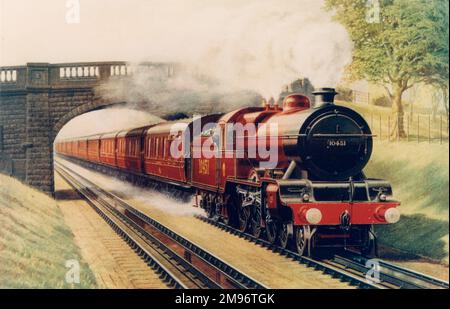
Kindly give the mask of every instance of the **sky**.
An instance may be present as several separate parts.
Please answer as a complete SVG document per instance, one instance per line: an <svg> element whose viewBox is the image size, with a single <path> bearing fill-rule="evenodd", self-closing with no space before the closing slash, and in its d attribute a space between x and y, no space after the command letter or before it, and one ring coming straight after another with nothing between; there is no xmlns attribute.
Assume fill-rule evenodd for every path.
<svg viewBox="0 0 450 309"><path fill-rule="evenodd" d="M207 7L213 10L228 9L238 7L243 2L238 0L208 0L85 0L0 0L0 28L1 42L0 65L19 65L28 62L76 62L80 61L121 60L139 61L146 53L142 50L152 46L152 38L161 42L174 25L174 16L178 17L195 10ZM73 13L77 6L79 2L79 23L73 23ZM205 17L205 26L215 22Z"/></svg>

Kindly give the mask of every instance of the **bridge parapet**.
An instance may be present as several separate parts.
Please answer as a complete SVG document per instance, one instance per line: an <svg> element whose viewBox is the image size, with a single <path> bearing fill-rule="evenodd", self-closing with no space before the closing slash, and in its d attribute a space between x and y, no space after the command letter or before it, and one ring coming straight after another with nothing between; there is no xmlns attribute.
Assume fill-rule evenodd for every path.
<svg viewBox="0 0 450 309"><path fill-rule="evenodd" d="M34 88L89 88L108 79L112 76L127 76L131 73L130 64L122 61L117 62L96 62L74 63L48 64L50 63L29 63L24 66L16 66L0 67L0 93L14 92Z"/></svg>
<svg viewBox="0 0 450 309"><path fill-rule="evenodd" d="M169 75L174 75L174 65L167 63L140 63L136 68L127 62L121 61L114 61L110 62L89 62L52 64L48 63L29 63L24 66L10 66L0 67L0 94L7 94L11 92L36 88L38 89L81 88L91 88L111 78L125 78L131 75L136 70L146 70L156 68L161 69Z"/></svg>

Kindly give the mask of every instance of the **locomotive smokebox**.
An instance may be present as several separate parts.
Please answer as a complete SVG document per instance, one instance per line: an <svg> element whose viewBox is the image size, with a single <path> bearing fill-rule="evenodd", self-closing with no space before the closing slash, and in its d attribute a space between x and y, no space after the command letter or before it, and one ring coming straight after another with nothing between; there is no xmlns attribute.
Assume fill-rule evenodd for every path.
<svg viewBox="0 0 450 309"><path fill-rule="evenodd" d="M338 94L335 90L334 88L320 88L312 93L315 95L315 105L316 107L321 106L325 104L334 104L334 97Z"/></svg>

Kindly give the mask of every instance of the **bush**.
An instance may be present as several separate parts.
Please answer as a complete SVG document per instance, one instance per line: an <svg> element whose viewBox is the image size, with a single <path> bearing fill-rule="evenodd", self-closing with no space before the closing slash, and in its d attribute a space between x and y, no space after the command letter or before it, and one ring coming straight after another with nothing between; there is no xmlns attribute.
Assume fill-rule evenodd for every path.
<svg viewBox="0 0 450 309"><path fill-rule="evenodd" d="M335 90L339 93L338 94L336 97L337 101L338 100L349 102L352 102L353 95L353 91L349 88L339 87Z"/></svg>
<svg viewBox="0 0 450 309"><path fill-rule="evenodd" d="M371 104L374 105L384 107L390 107L392 106L392 102L391 102L390 98L384 95L377 97L373 99L371 99Z"/></svg>

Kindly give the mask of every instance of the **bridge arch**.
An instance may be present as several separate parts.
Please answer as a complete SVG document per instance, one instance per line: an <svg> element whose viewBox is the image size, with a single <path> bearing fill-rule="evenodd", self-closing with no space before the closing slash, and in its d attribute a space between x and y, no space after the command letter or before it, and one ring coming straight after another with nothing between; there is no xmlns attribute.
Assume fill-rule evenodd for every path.
<svg viewBox="0 0 450 309"><path fill-rule="evenodd" d="M115 102L99 101L95 101L97 102L92 102L84 104L74 108L67 113L58 120L55 124L53 128L53 136L52 143L58 134L65 125L73 119L86 113L111 107L115 107L126 106L126 102Z"/></svg>
<svg viewBox="0 0 450 309"><path fill-rule="evenodd" d="M96 87L101 85L111 79L127 79L132 72L130 65L125 62L92 62L88 63L66 63L60 64L38 63L29 63L23 66L0 67L0 75L8 77L0 79L0 172L10 175L40 190L52 195L54 194L53 155L53 142L61 128L72 119L87 112L101 109L111 106L125 105L125 102L111 101L101 97L95 92ZM174 64L152 63L143 63L139 69L167 68L167 76L172 76L174 72ZM131 108L139 110L139 105Z"/></svg>

